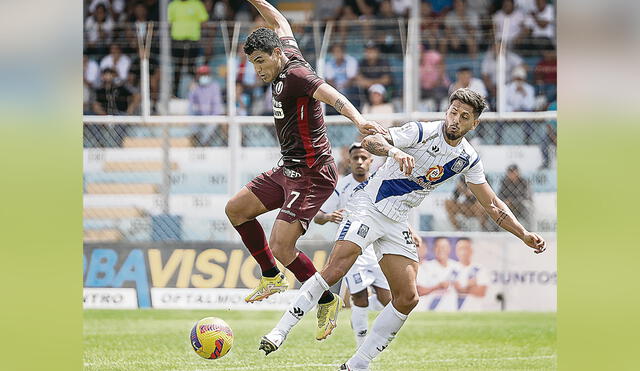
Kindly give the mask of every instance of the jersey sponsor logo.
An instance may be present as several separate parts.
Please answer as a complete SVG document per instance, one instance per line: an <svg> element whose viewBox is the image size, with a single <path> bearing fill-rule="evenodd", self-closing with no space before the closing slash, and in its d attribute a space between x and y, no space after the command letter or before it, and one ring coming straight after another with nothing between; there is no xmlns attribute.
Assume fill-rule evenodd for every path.
<svg viewBox="0 0 640 371"><path fill-rule="evenodd" d="M468 164L468 160L466 160L462 158L458 158L455 162L451 168L452 171L456 173L458 173Z"/></svg>
<svg viewBox="0 0 640 371"><path fill-rule="evenodd" d="M284 116L284 112L282 108L282 103L272 98L272 101L274 118L278 119L282 119L286 116Z"/></svg>
<svg viewBox="0 0 640 371"><path fill-rule="evenodd" d="M281 209L280 212L284 213L291 216L295 218L296 216L297 218L296 214L290 211L285 209Z"/></svg>
<svg viewBox="0 0 640 371"><path fill-rule="evenodd" d="M297 178L301 177L301 173L298 172L292 169L286 168L286 166L283 170L284 175L289 178Z"/></svg>
<svg viewBox="0 0 640 371"><path fill-rule="evenodd" d="M429 168L426 174L427 180L430 182L434 182L440 179L444 174L444 169L441 165L437 165Z"/></svg>
<svg viewBox="0 0 640 371"><path fill-rule="evenodd" d="M279 95L282 92L283 88L283 81L278 81L275 86L275 95Z"/></svg>
<svg viewBox="0 0 640 371"><path fill-rule="evenodd" d="M366 225L362 224L358 230L357 234L363 238L365 238L369 230L369 227Z"/></svg>
<svg viewBox="0 0 640 371"><path fill-rule="evenodd" d="M433 145L435 146L432 146L431 150L435 153L439 152L439 147L437 145Z"/></svg>
<svg viewBox="0 0 640 371"><path fill-rule="evenodd" d="M357 273L353 275L354 280L356 284L358 284L362 283L362 278L360 274L361 273Z"/></svg>

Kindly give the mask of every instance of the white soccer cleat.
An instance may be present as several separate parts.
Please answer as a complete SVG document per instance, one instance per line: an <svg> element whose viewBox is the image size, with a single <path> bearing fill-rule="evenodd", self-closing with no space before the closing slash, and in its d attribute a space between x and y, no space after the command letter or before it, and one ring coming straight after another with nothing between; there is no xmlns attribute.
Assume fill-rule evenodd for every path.
<svg viewBox="0 0 640 371"><path fill-rule="evenodd" d="M276 329L273 329L271 332L261 338L259 349L265 351L265 356L272 352L276 351L282 344L286 338L286 334L284 334Z"/></svg>

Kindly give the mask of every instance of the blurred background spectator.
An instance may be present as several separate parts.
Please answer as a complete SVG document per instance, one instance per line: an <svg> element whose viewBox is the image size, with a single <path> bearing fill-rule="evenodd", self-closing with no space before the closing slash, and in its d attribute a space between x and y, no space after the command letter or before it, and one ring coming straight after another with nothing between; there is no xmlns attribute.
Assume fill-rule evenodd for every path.
<svg viewBox="0 0 640 371"><path fill-rule="evenodd" d="M495 108L497 76L497 56L499 55L500 45L499 43L494 43L490 49L484 54L481 65L481 72L483 81L489 93L491 106ZM520 56L508 49L505 49L505 83L512 75L514 68L515 68L524 64L524 60Z"/></svg>
<svg viewBox="0 0 640 371"><path fill-rule="evenodd" d="M196 81L191 90L188 97L190 114L197 115L219 115L224 114L224 106L222 100L222 96L221 89L218 83L214 81L211 75L210 66L204 65L197 68L196 75Z"/></svg>
<svg viewBox="0 0 640 371"><path fill-rule="evenodd" d="M524 111L533 111L535 104L535 90L531 84L526 82L527 73L524 67L520 66L514 68L512 74L512 79L506 86L505 97L506 95L505 106L505 112Z"/></svg>
<svg viewBox="0 0 640 371"><path fill-rule="evenodd" d="M465 0L454 0L454 9L446 15L444 20L447 50L442 50L443 53L451 52L462 53L468 53L470 57L475 58L477 51L477 44L479 36L479 30L480 24L478 15L470 12L466 8Z"/></svg>
<svg viewBox="0 0 640 371"><path fill-rule="evenodd" d="M392 103L387 103L385 97L387 92L384 86L380 84L374 84L369 87L368 92L368 102L364 104L361 110L363 114L389 114L394 113L394 109ZM378 120L379 123L388 128L393 126L393 121L389 120Z"/></svg>
<svg viewBox="0 0 640 371"><path fill-rule="evenodd" d="M487 90L484 84L480 79L473 77L473 70L469 67L465 66L459 68L456 72L456 81L450 86L449 90L449 94L451 94L456 90L460 88L468 88L476 92L482 96L486 98L488 94Z"/></svg>
<svg viewBox="0 0 640 371"><path fill-rule="evenodd" d="M524 25L526 18L524 13L516 9L512 0L503 0L501 9L493 15L493 22L495 38L496 42L502 40L504 24L508 21L507 29L504 30L505 44L513 46L518 45L521 41L525 33L525 29Z"/></svg>
<svg viewBox="0 0 640 371"><path fill-rule="evenodd" d="M108 53L108 46L112 40L112 34L114 27L114 23L110 15L108 15L107 10L104 4L98 4L91 13L92 13L85 21L85 39L84 37L86 51L97 58L100 58Z"/></svg>
<svg viewBox="0 0 640 371"><path fill-rule="evenodd" d="M482 207L473 194L467 186L463 177L459 177L451 199L445 200L445 208L447 212L448 218L454 229L458 231L462 230L462 226L457 216L461 216L467 219L476 218L480 224L482 230L488 230L489 225L487 215Z"/></svg>
<svg viewBox="0 0 640 371"><path fill-rule="evenodd" d="M544 97L547 104L556 100L557 92L557 66L556 51L553 49L549 49L542 52L543 57L534 68L535 82L537 94Z"/></svg>
<svg viewBox="0 0 640 371"><path fill-rule="evenodd" d="M101 60L100 65L100 69L103 70L107 68L114 69L117 73L117 82L123 82L127 81L127 79L131 65L131 60L128 56L123 54L121 47L115 43L110 46L110 53Z"/></svg>
<svg viewBox="0 0 640 371"><path fill-rule="evenodd" d="M421 96L428 111L435 111L440 110L444 111L448 102L448 88L451 83L446 73L444 57L438 52L434 50L426 50L422 55L420 70L420 76Z"/></svg>
<svg viewBox="0 0 640 371"><path fill-rule="evenodd" d="M380 47L371 40L367 42L365 49L364 57L360 62L356 79L357 83L361 90L361 101L364 101L366 93L371 85L378 84L386 86L390 86L392 82L391 69L387 60L380 55Z"/></svg>
<svg viewBox="0 0 640 371"><path fill-rule="evenodd" d="M204 6L200 0L174 0L169 4L168 11L168 20L171 25L172 49L172 55L174 62L174 79L173 94L177 97L180 83L182 72L185 67L188 75L194 76L195 60L199 53L199 42L201 38L201 23L207 21L209 16Z"/></svg>
<svg viewBox="0 0 640 371"><path fill-rule="evenodd" d="M516 217L526 228L530 228L529 224L531 213L532 197L529 183L525 179L521 177L518 166L514 164L507 167L505 176L502 181L498 195L499 198L504 201Z"/></svg>
<svg viewBox="0 0 640 371"><path fill-rule="evenodd" d="M331 48L331 55L325 66L325 77L326 81L343 94L357 107L359 106L359 98L356 84L356 79L358 72L358 61L352 56L345 53L343 44L334 44ZM333 107L327 106L327 111L331 114L338 114Z"/></svg>
<svg viewBox="0 0 640 371"><path fill-rule="evenodd" d="M528 49L537 49L544 50L553 49L555 44L555 16L553 6L549 5L546 0L535 0L536 7L529 12L525 23L530 40L528 42Z"/></svg>
<svg viewBox="0 0 640 371"><path fill-rule="evenodd" d="M95 114L102 115L121 115L125 114L130 115L134 114L140 103L140 96L134 93L127 87L120 83L117 79L117 74L115 70L111 68L102 69L102 83L100 88L96 92L96 100L93 104L93 110Z"/></svg>

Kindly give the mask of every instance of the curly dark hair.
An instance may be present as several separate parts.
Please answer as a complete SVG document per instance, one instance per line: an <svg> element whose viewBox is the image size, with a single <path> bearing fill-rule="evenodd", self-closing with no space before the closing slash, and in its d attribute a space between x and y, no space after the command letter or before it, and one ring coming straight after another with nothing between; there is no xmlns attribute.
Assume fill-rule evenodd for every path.
<svg viewBox="0 0 640 371"><path fill-rule="evenodd" d="M270 55L272 54L274 49L283 47L282 43L277 34L272 30L268 28L262 28L257 29L250 34L247 39L244 46L244 53L248 56L257 50L264 52Z"/></svg>

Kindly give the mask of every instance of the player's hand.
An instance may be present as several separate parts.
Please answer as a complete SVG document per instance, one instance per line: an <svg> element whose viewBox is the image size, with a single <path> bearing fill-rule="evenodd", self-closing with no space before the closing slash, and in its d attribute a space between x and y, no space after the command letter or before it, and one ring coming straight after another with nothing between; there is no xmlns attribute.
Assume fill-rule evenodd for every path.
<svg viewBox="0 0 640 371"><path fill-rule="evenodd" d="M540 236L538 234L527 232L523 238L523 242L527 245L533 249L536 254L540 254L546 250L546 241Z"/></svg>
<svg viewBox="0 0 640 371"><path fill-rule="evenodd" d="M328 221L338 224L342 222L343 218L343 214L345 210L346 209L339 209L337 210L336 210L330 214L327 215Z"/></svg>
<svg viewBox="0 0 640 371"><path fill-rule="evenodd" d="M415 165L415 161L413 157L413 156L407 154L402 151L398 151L393 157L396 162L398 162L401 172L402 170L406 176L410 175Z"/></svg>
<svg viewBox="0 0 640 371"><path fill-rule="evenodd" d="M387 130L380 124L374 121L366 121L363 123L357 123L356 126L360 133L366 135L373 135L379 133L383 134L387 134Z"/></svg>

